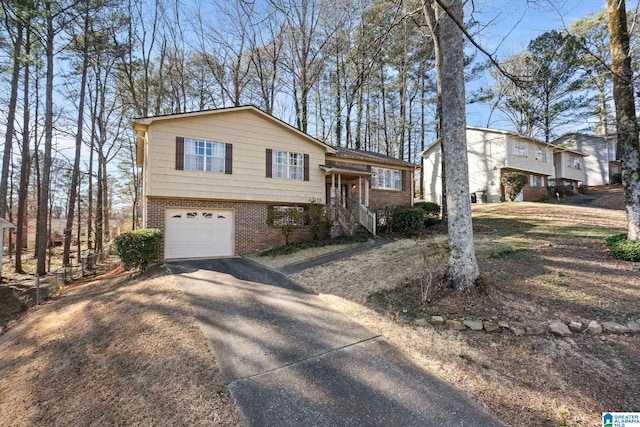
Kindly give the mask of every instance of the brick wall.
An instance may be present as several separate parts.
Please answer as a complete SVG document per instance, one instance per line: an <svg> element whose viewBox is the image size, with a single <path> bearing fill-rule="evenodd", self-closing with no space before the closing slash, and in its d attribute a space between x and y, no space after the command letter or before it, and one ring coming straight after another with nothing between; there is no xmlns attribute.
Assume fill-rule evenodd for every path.
<svg viewBox="0 0 640 427"><path fill-rule="evenodd" d="M235 255L243 255L257 250L285 245L285 238L281 231L267 225L268 204L256 203L229 202L202 200L166 199L148 198L147 203L147 227L160 229L164 236L165 226L165 209L170 208L228 209L234 211L235 227ZM303 227L290 235L290 242L302 241L310 239L309 227ZM164 252L164 240L162 249Z"/></svg>
<svg viewBox="0 0 640 427"><path fill-rule="evenodd" d="M536 201L544 198L548 196L546 187L533 187L527 184L523 189L523 201Z"/></svg>
<svg viewBox="0 0 640 427"><path fill-rule="evenodd" d="M371 210L374 210L394 208L406 208L410 207L412 202L411 185L412 173L407 170L402 170L402 191L377 189L371 188L370 191L370 204Z"/></svg>

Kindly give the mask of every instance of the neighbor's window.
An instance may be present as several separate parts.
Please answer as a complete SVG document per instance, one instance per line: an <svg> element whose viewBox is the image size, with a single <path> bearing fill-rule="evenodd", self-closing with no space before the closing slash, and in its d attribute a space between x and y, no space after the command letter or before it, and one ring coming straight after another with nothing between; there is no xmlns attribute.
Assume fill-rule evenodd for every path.
<svg viewBox="0 0 640 427"><path fill-rule="evenodd" d="M533 187L543 187L544 185L544 180L542 176L531 175L530 184Z"/></svg>
<svg viewBox="0 0 640 427"><path fill-rule="evenodd" d="M275 178L280 178L302 180L304 177L304 155L301 153L296 153L278 150L273 150L272 154L273 158L272 166L273 168L273 172L272 176Z"/></svg>
<svg viewBox="0 0 640 427"><path fill-rule="evenodd" d="M548 162L547 151L545 148L538 147L536 153L536 160L543 162Z"/></svg>
<svg viewBox="0 0 640 427"><path fill-rule="evenodd" d="M569 168L576 169L580 170L582 168L581 165L581 160L579 156L569 155L569 159L568 166Z"/></svg>
<svg viewBox="0 0 640 427"><path fill-rule="evenodd" d="M207 141L188 138L184 138L184 169L220 173L225 173L225 144L220 142Z"/></svg>
<svg viewBox="0 0 640 427"><path fill-rule="evenodd" d="M371 171L376 175L372 179L372 188L380 189L395 190L402 191L402 171L399 170L382 168L372 167Z"/></svg>
<svg viewBox="0 0 640 427"><path fill-rule="evenodd" d="M528 153L528 145L526 142L522 141L514 141L513 148L513 155L523 157L527 157Z"/></svg>

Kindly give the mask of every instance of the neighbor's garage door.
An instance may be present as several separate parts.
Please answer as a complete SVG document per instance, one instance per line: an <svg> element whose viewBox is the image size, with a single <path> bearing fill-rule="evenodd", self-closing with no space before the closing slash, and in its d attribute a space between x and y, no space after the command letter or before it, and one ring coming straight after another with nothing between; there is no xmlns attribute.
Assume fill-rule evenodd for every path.
<svg viewBox="0 0 640 427"><path fill-rule="evenodd" d="M234 256L234 224L233 211L225 210L177 209L167 209L165 215L165 258L191 258L225 256Z"/></svg>

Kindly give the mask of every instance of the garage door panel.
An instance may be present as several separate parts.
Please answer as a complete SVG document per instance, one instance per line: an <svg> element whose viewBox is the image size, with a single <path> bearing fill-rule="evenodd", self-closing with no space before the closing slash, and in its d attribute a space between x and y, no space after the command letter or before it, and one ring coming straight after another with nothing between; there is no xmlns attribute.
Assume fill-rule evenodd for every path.
<svg viewBox="0 0 640 427"><path fill-rule="evenodd" d="M166 211L165 220L165 258L189 258L223 256L234 256L234 218L233 211L218 210L171 209Z"/></svg>

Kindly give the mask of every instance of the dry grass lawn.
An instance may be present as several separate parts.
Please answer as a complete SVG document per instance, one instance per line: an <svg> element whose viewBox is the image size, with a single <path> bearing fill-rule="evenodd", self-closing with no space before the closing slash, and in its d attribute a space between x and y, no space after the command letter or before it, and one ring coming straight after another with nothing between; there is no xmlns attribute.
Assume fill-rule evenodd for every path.
<svg viewBox="0 0 640 427"><path fill-rule="evenodd" d="M456 332L439 327L417 327L411 320L437 314L448 318L504 320L521 327L556 320L568 321L613 320L623 323L640 318L640 288L639 265L614 259L602 245L603 237L624 230L625 220L623 211L533 203L506 203L474 206L476 253L487 288L460 294L438 285L437 277L444 269L446 235L435 231L417 240L398 240L385 246L293 275L294 280L318 293L330 306L340 309L401 348L420 365L466 393L509 426L599 426L602 411L637 411L640 407L640 334L626 335L579 333L563 339L547 335L515 337L512 332ZM85 425L202 425L221 426L242 424L211 354L179 287L171 276L160 268L139 278L118 270L87 283L71 285L42 305L32 309L0 335L0 426ZM253 258L276 268L322 254L318 249L279 258Z"/></svg>
<svg viewBox="0 0 640 427"><path fill-rule="evenodd" d="M0 426L54 426L127 425L150 426L189 425L242 425L225 384L181 291L171 276L156 271L156 275L130 280L130 273L116 270L89 283L69 286L62 294L31 310L13 327L0 336Z"/></svg>
<svg viewBox="0 0 640 427"><path fill-rule="evenodd" d="M443 270L442 244L447 235L434 234L420 240L400 240L377 249L293 275L293 279L318 293L329 305L340 309L387 338L425 368L466 393L507 424L513 426L601 426L601 411L637 411L640 406L640 334L626 335L579 333L565 339L547 335L516 337L510 332L455 332L439 327L419 327L407 321L439 314L451 319L505 320L520 326L534 325L555 320L581 322L586 326L589 320L625 322L640 318L640 281L638 265L612 258L601 242L606 235L622 232L626 224L623 211L531 203L474 206L475 241L479 264L488 289L460 294L448 289L440 289L423 301L420 284L426 270L436 275Z"/></svg>

